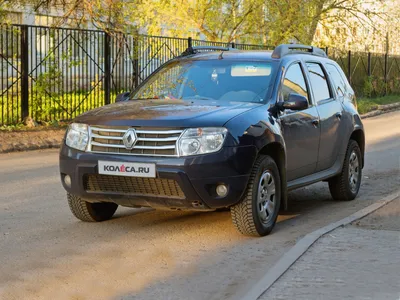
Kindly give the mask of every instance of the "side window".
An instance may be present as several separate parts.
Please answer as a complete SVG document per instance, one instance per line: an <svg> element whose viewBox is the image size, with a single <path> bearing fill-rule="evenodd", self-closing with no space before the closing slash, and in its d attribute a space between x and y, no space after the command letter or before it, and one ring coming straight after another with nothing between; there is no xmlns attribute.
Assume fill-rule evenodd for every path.
<svg viewBox="0 0 400 300"><path fill-rule="evenodd" d="M310 80L311 85L316 103L320 101L332 98L330 94L330 92L327 80L325 74L322 69L319 63L307 63L307 67L309 72Z"/></svg>
<svg viewBox="0 0 400 300"><path fill-rule="evenodd" d="M331 64L326 64L326 68L329 74L333 81L334 85L334 87L338 96L341 97L345 95L346 91L346 85L336 66L335 66Z"/></svg>
<svg viewBox="0 0 400 300"><path fill-rule="evenodd" d="M307 98L308 100L308 93L306 83L301 67L298 62L289 67L285 75L285 76L281 92L284 101L287 101L290 93L296 93L301 95Z"/></svg>

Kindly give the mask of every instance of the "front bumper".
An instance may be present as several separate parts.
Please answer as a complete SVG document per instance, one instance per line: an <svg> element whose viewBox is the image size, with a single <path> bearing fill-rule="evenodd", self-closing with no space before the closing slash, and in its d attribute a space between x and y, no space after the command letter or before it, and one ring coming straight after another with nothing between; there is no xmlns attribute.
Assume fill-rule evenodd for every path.
<svg viewBox="0 0 400 300"><path fill-rule="evenodd" d="M76 195L89 202L113 202L123 206L146 206L158 208L207 210L231 206L240 200L246 188L252 166L257 154L254 146L236 147L224 147L218 153L188 157L168 157L134 156L111 154L88 153L79 151L68 147L64 144L60 151L60 172L63 186L67 192ZM98 160L125 162L156 163L156 179L170 179L176 181L183 193L180 197L155 195L151 194L147 195L134 193L102 191L87 191L87 176L98 174ZM228 194L224 197L220 197L214 192L217 184L224 184L228 186ZM71 187L67 186L63 179L68 174L71 178Z"/></svg>

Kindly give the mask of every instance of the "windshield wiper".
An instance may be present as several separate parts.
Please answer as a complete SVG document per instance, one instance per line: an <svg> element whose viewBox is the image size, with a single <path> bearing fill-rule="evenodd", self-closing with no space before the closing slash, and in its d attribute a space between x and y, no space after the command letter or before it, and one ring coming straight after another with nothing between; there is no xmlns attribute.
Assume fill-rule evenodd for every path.
<svg viewBox="0 0 400 300"><path fill-rule="evenodd" d="M147 98L132 98L129 100L157 100L162 99L164 98L154 97L149 97Z"/></svg>
<svg viewBox="0 0 400 300"><path fill-rule="evenodd" d="M189 97L184 97L181 99L186 100L215 100L214 98L202 96L187 96Z"/></svg>

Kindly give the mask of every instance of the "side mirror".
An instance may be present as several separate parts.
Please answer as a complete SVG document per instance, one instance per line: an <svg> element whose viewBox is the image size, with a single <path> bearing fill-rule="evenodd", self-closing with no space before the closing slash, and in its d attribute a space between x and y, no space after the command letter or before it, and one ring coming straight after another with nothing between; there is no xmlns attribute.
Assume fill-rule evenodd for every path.
<svg viewBox="0 0 400 300"><path fill-rule="evenodd" d="M115 102L122 102L127 101L129 100L130 92L126 92L124 93L118 94L116 98Z"/></svg>
<svg viewBox="0 0 400 300"><path fill-rule="evenodd" d="M296 111L307 109L309 105L307 98L299 94L294 93L290 93L287 101L277 103L278 107L281 111L288 109Z"/></svg>

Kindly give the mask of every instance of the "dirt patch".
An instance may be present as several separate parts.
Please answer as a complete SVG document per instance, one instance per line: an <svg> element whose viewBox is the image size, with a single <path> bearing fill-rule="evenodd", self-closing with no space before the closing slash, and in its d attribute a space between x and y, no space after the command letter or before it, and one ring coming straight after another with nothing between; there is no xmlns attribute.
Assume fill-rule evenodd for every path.
<svg viewBox="0 0 400 300"><path fill-rule="evenodd" d="M43 149L50 148L59 148L61 144L63 137L65 133L65 128L56 129L52 128L37 128L29 130L7 131L0 131L0 153L5 153L9 152L22 151Z"/></svg>

